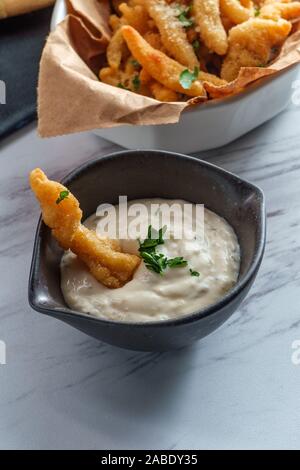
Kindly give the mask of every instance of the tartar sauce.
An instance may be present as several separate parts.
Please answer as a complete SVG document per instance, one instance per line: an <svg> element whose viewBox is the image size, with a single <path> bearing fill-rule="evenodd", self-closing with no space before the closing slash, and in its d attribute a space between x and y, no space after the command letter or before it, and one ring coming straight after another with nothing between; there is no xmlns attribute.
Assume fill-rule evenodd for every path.
<svg viewBox="0 0 300 470"><path fill-rule="evenodd" d="M61 263L61 287L66 302L73 310L106 319L119 321L138 322L165 320L180 317L202 309L220 300L234 285L237 281L240 265L240 252L239 245L235 232L225 220L209 210L204 209L204 227L203 236L190 238L174 239L170 230L170 237L156 249L170 258L182 257L189 262L187 266L164 270L162 275L153 272L146 267L143 261L137 269L132 280L119 289L110 289L102 285L91 275L86 267L72 252L68 251L63 255ZM154 199L132 201L128 206L136 202L144 204L148 207L152 204L186 204L186 201L178 200ZM125 240L123 244L123 251L138 252L138 242ZM96 229L98 218L94 215L85 220L85 225L92 229ZM147 218L144 222L145 227L152 222Z"/></svg>

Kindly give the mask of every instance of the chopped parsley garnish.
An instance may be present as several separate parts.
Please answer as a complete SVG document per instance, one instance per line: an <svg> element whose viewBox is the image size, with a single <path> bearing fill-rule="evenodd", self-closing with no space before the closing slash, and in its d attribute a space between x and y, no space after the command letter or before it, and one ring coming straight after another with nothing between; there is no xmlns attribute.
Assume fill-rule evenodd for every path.
<svg viewBox="0 0 300 470"><path fill-rule="evenodd" d="M136 69L140 69L141 67L140 63L135 59L133 59L130 61L134 68Z"/></svg>
<svg viewBox="0 0 300 470"><path fill-rule="evenodd" d="M153 228L152 225L149 225L147 235L147 237L142 244L140 241L140 246L139 250L140 252L145 251L151 251L155 249L158 245L164 244L163 236L167 228L166 226L163 227L158 231Z"/></svg>
<svg viewBox="0 0 300 470"><path fill-rule="evenodd" d="M254 16L257 17L260 15L260 8L259 7L255 7L255 9Z"/></svg>
<svg viewBox="0 0 300 470"><path fill-rule="evenodd" d="M200 47L200 43L198 39L195 39L192 43L192 45L194 49L195 53L196 52L198 51Z"/></svg>
<svg viewBox="0 0 300 470"><path fill-rule="evenodd" d="M165 226L157 231L150 225L148 228L147 238L143 242L139 242L140 244L139 251L141 256L144 261L147 268L148 269L154 272L162 275L164 271L168 268L177 268L186 267L188 263L183 257L168 258L162 253L156 253L156 247L160 245L164 244L163 236L166 230L166 226Z"/></svg>
<svg viewBox="0 0 300 470"><path fill-rule="evenodd" d="M56 201L56 204L58 204L69 196L69 192L68 190L64 190L62 191L61 191L59 196Z"/></svg>
<svg viewBox="0 0 300 470"><path fill-rule="evenodd" d="M133 79L132 80L132 84L134 88L135 91L138 91L140 87L141 83L140 79L138 75L135 75Z"/></svg>
<svg viewBox="0 0 300 470"><path fill-rule="evenodd" d="M182 8L179 4L176 8L176 15L179 20L184 28L188 28L192 26L193 26L194 23L192 19L187 16L190 12L191 10L191 6L183 7Z"/></svg>
<svg viewBox="0 0 300 470"><path fill-rule="evenodd" d="M182 257L176 257L172 259L168 259L167 262L168 267L172 268L179 267L183 267L187 266L188 262Z"/></svg>
<svg viewBox="0 0 300 470"><path fill-rule="evenodd" d="M146 267L150 270L159 274L162 274L163 272L167 267L167 258L161 253L159 254L154 251L143 251L142 250L141 255L145 263Z"/></svg>
<svg viewBox="0 0 300 470"><path fill-rule="evenodd" d="M183 89L190 89L194 81L197 80L199 73L199 67L195 66L193 72L187 69L183 70L180 75L179 78L179 82Z"/></svg>
<svg viewBox="0 0 300 470"><path fill-rule="evenodd" d="M117 87L121 88L122 89L128 90L129 91L128 87L127 89L121 82L119 83L118 83Z"/></svg>
<svg viewBox="0 0 300 470"><path fill-rule="evenodd" d="M185 13L181 13L178 17L179 21L181 22L183 27L185 28L189 28L189 27L193 26L194 23L192 19L188 18L187 18Z"/></svg>
<svg viewBox="0 0 300 470"><path fill-rule="evenodd" d="M200 273L199 272L192 269L189 269L189 271L191 275L192 276L199 277L200 275Z"/></svg>

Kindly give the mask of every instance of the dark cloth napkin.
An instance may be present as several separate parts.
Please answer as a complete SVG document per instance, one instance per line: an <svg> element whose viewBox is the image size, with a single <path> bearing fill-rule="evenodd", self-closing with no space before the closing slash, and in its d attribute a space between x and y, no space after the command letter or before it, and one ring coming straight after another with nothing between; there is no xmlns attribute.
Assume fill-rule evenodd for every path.
<svg viewBox="0 0 300 470"><path fill-rule="evenodd" d="M39 63L45 40L49 32L52 9L52 7L32 13L0 21L0 80L5 83L6 91L6 104L1 104L3 97L3 84L0 82L0 138L1 138L22 127L36 118L37 79L38 77Z"/></svg>

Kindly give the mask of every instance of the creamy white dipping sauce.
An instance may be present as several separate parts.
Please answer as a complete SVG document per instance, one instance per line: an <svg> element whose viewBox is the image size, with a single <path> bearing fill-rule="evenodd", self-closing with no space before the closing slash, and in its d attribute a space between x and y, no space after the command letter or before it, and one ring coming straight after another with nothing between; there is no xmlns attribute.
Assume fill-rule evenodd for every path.
<svg viewBox="0 0 300 470"><path fill-rule="evenodd" d="M109 289L98 282L89 272L83 263L70 250L63 255L61 266L61 287L66 302L73 310L93 315L101 318L120 321L139 322L165 320L180 317L202 309L220 300L234 285L237 281L240 265L240 251L238 241L234 231L225 220L209 210L204 209L204 236L182 239L174 239L171 232L170 239L166 239L164 244L157 247L157 252L162 252L169 258L182 257L188 261L188 266L166 269L162 275L150 271L142 261L135 273L133 279L124 286L118 289ZM146 199L148 200L131 201L128 205L138 202L150 207L150 204L186 204L186 201L159 199ZM123 251L137 252L139 246L137 241L128 241L123 242ZM99 220L95 215L85 220L85 225L94 230ZM190 269L198 272L200 276L191 276ZM144 222L145 228L151 223L148 218Z"/></svg>

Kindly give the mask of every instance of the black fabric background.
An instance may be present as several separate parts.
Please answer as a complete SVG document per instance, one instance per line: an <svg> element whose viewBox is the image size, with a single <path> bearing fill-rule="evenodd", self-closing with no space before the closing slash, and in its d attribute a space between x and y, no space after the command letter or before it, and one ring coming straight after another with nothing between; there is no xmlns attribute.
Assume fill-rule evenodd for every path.
<svg viewBox="0 0 300 470"><path fill-rule="evenodd" d="M22 16L0 20L0 80L4 81L6 85L6 104L0 104L0 138L1 138L22 127L36 118L36 92L39 64L41 53L45 43L45 40L49 32L52 9L52 7Z"/></svg>

